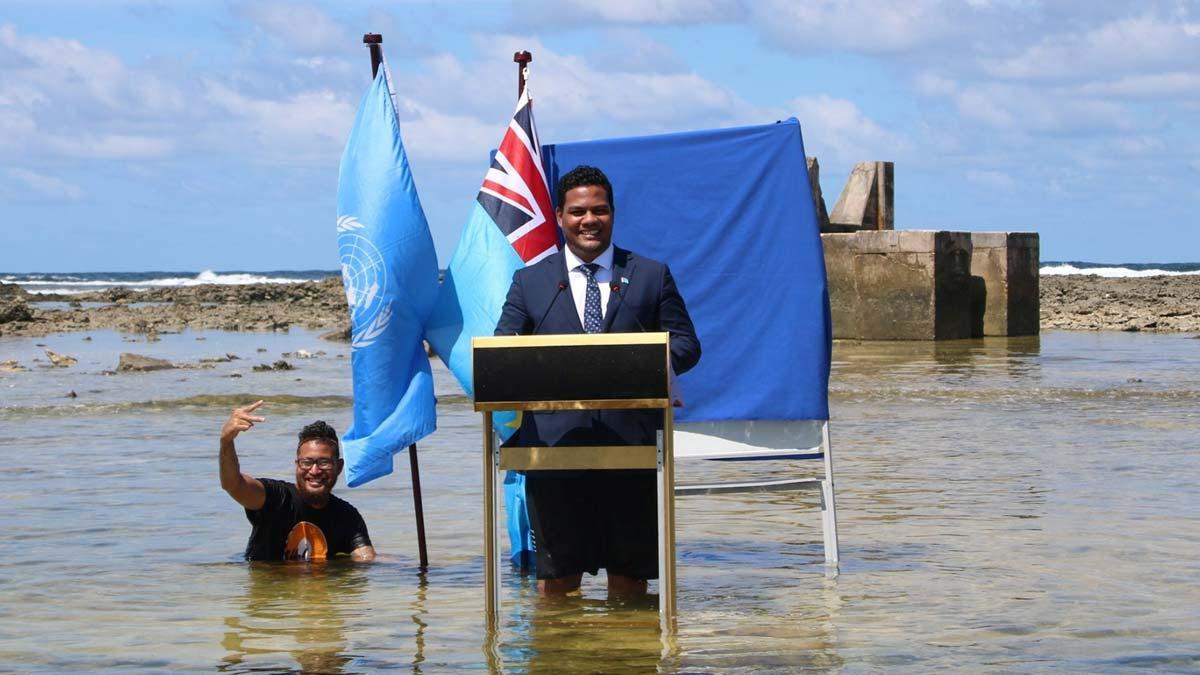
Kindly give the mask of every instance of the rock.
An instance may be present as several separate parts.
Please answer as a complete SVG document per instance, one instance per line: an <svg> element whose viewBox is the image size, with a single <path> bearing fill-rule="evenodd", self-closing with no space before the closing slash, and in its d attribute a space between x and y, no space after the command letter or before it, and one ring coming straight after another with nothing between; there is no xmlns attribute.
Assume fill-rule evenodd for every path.
<svg viewBox="0 0 1200 675"><path fill-rule="evenodd" d="M331 341L346 342L350 342L351 338L350 326L325 333L320 336L320 339Z"/></svg>
<svg viewBox="0 0 1200 675"><path fill-rule="evenodd" d="M31 321L33 318L33 310L22 300L18 299L16 300L0 300L0 324L3 324L20 321Z"/></svg>
<svg viewBox="0 0 1200 675"><path fill-rule="evenodd" d="M31 295L19 285L5 282L0 282L0 300L28 300Z"/></svg>
<svg viewBox="0 0 1200 675"><path fill-rule="evenodd" d="M50 360L51 364L56 367L68 367L77 363L77 359L68 355L59 354L50 350L45 350L45 353Z"/></svg>
<svg viewBox="0 0 1200 675"><path fill-rule="evenodd" d="M70 390L65 396L66 398L70 398L72 399L77 398L77 394L74 390Z"/></svg>
<svg viewBox="0 0 1200 675"><path fill-rule="evenodd" d="M315 358L314 354L306 350L301 349L294 352L286 352L282 354L283 357L288 358L293 357L303 359L308 359Z"/></svg>
<svg viewBox="0 0 1200 675"><path fill-rule="evenodd" d="M26 372L28 369L20 365L18 361L14 360L8 360L0 362L0 372Z"/></svg>
<svg viewBox="0 0 1200 675"><path fill-rule="evenodd" d="M252 370L257 372L272 371L286 371L295 370L294 366L284 360L280 359L270 365L264 364L253 366Z"/></svg>
<svg viewBox="0 0 1200 675"><path fill-rule="evenodd" d="M172 369L176 367L172 362L166 360L129 353L121 353L117 370L123 372L142 372Z"/></svg>

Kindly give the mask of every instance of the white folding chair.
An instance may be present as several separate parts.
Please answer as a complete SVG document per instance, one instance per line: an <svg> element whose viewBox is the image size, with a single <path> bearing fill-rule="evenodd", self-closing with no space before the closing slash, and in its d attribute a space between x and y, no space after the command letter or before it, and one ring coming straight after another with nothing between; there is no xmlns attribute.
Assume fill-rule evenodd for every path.
<svg viewBox="0 0 1200 675"><path fill-rule="evenodd" d="M819 489L826 566L838 567L839 554L833 470L828 421L738 421L676 423L674 434L674 458L679 469L701 460L746 462L757 460L823 460L823 472L817 475L766 480L745 480L688 485L676 483L675 494L679 496L784 490Z"/></svg>

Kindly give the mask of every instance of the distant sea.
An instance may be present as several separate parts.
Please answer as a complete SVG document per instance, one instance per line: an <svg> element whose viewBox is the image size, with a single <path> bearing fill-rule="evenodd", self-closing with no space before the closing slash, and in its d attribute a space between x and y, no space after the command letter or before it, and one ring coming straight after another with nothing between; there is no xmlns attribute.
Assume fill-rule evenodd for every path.
<svg viewBox="0 0 1200 675"><path fill-rule="evenodd" d="M41 294L67 294L89 292L115 287L127 287L134 290L145 290L154 288L195 286L205 284L242 285L261 283L274 283L283 284L317 280L337 276L341 272L328 270L229 271L217 272L207 270L200 272L169 272L159 271L137 272L66 272L44 273L0 273L0 282L16 283L30 293Z"/></svg>
<svg viewBox="0 0 1200 675"><path fill-rule="evenodd" d="M333 270L220 271L205 270L200 272L167 272L161 271L133 272L5 273L0 273L0 282L16 283L30 293L41 294L68 294L95 291L117 286L138 290L162 287L176 287L212 284L241 285L259 283L296 283L338 276L340 272ZM1144 277L1200 274L1200 262L1180 263L1098 263L1075 261L1044 261L1040 269L1041 275L1095 275L1103 277Z"/></svg>

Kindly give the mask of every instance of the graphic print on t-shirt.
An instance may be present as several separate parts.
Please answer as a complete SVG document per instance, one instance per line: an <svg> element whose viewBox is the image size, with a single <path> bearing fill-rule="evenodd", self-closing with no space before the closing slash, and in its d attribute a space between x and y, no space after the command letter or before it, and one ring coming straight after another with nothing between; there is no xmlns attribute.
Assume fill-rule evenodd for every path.
<svg viewBox="0 0 1200 675"><path fill-rule="evenodd" d="M295 525L289 533L285 546L284 559L289 560L323 561L327 559L328 545L322 530L315 524L305 521L301 521Z"/></svg>

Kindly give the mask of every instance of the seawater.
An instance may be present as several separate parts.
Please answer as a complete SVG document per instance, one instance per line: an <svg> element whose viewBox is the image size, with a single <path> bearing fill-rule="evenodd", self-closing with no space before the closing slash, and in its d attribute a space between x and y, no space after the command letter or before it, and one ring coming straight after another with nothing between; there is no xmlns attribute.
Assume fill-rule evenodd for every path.
<svg viewBox="0 0 1200 675"><path fill-rule="evenodd" d="M444 369L434 368L441 399L438 431L418 445L432 568L418 572L407 455L396 456L396 473L358 489L338 489L364 513L382 560L374 564L246 564L239 559L250 526L217 482L217 433L231 406L265 397L267 421L238 439L243 468L254 475L289 477L296 429L318 417L344 431L351 417L348 349L303 331L273 334L185 332L147 344L111 332L0 340L0 360L16 359L30 371L0 374L0 453L6 469L0 563L0 662L17 671L252 672L647 672L934 671L1193 672L1200 668L1200 509L1194 478L1200 474L1200 340L1188 335L1050 332L1039 337L927 343L836 343L830 401L843 562L836 577L823 565L819 511L812 495L776 493L681 499L678 503L679 632L674 642L660 639L654 599L630 602L606 599L602 579L588 579L580 597L541 601L526 578L504 571L502 631L488 638L483 621L479 420ZM230 353L241 358L209 368L110 375L122 350L187 362ZM325 353L309 360L290 357L294 371L253 372L297 349ZM48 368L44 348L80 358L72 368ZM691 478L748 470L723 466L688 469ZM787 467L769 464L755 470L782 477Z"/></svg>

